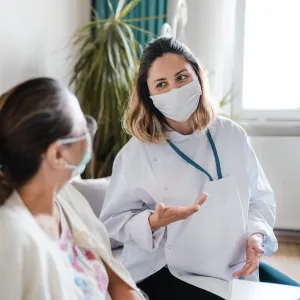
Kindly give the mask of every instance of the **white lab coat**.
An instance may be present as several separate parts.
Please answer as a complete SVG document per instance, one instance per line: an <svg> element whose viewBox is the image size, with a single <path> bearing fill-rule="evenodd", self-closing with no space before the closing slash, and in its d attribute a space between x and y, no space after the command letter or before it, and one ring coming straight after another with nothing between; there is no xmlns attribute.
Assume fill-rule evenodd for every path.
<svg viewBox="0 0 300 300"><path fill-rule="evenodd" d="M109 233L110 237L124 243L123 262L136 281L141 281L167 265L173 275L189 283L224 297L228 288L228 281L221 276L206 276L211 270L200 277L202 271L195 275L194 271L184 270L185 257L173 255L172 251L179 253L175 241L180 241L182 247L187 243L186 254L190 262L195 257L195 266L197 266L196 252L188 247L192 235L196 238L199 231L198 225L187 234L183 230L179 230L181 223L190 222L190 220L181 221L160 229L152 234L148 221L149 212L154 210L158 202L162 202L169 206L186 206L195 203L199 196L203 192L209 181L208 177L182 159L167 143L158 144L144 143L133 137L119 154L115 161L111 183L100 219L101 218ZM219 155L223 176L235 181L241 209L231 211L230 215L223 216L221 227L226 228L226 221L234 218L243 220L243 225L238 230L244 230L246 238L257 231L265 234L265 255L270 255L277 250L277 241L273 231L276 207L273 192L256 157L245 131L235 123L225 118L219 117L211 127L210 131ZM200 132L195 132L190 135L182 135L176 132L170 132L169 138L180 150L206 170L217 180L217 175L214 157L206 135ZM217 240L203 240L201 250L219 248L215 257L211 257L211 266L216 257L222 254L222 248L230 247L232 232L225 231ZM207 232L216 228L221 230L218 220L209 223L210 228L205 228ZM228 243L224 240L224 236L228 236ZM226 188L226 178L222 187ZM214 212L210 211L211 216L214 217Z"/></svg>

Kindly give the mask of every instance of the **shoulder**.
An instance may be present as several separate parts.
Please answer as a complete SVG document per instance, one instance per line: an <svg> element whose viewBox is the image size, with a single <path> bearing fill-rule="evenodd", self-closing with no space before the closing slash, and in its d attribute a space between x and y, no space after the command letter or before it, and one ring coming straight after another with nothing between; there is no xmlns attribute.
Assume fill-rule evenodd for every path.
<svg viewBox="0 0 300 300"><path fill-rule="evenodd" d="M18 201L16 193L13 193L0 208L0 231L1 237L5 238L5 236L8 238L13 234L20 235L29 234L30 230L27 228L32 224L27 223L28 213L27 209L23 204ZM27 226L23 226L26 222ZM12 234L8 235L9 231Z"/></svg>
<svg viewBox="0 0 300 300"><path fill-rule="evenodd" d="M94 213L90 205L84 196L70 183L67 183L64 187L59 194L59 198L60 202L65 210L72 227L82 230L88 230L92 234L97 237L99 241L101 241L103 247L110 253L110 247L109 238L106 230L104 226ZM81 222L85 225L86 229L80 226Z"/></svg>
<svg viewBox="0 0 300 300"><path fill-rule="evenodd" d="M30 251L33 249L43 252L43 251L47 252L47 241L53 242L46 233L42 229L33 216L24 204L21 199L17 192L15 191L0 208L0 251L3 251L3 249L11 249L11 251L15 251L17 249L26 249Z"/></svg>
<svg viewBox="0 0 300 300"><path fill-rule="evenodd" d="M5 256L6 254L10 256L29 251L34 247L35 241L35 232L36 234L35 226L31 222L27 215L26 208L20 205L12 203L9 201L4 204L0 209L0 241L1 239L0 248L0 259L7 256Z"/></svg>
<svg viewBox="0 0 300 300"><path fill-rule="evenodd" d="M247 136L247 135L244 129L238 124L232 120L228 118L222 116L218 116L215 121L212 125L210 129L211 133L217 137L225 138L229 140L230 139L239 140L244 141Z"/></svg>
<svg viewBox="0 0 300 300"><path fill-rule="evenodd" d="M223 117L218 117L214 123L210 128L213 139L214 138L217 148L224 151L223 153L226 153L231 156L238 157L242 157L242 160L249 152L249 150L253 151L250 140L244 128L235 122L227 118Z"/></svg>
<svg viewBox="0 0 300 300"><path fill-rule="evenodd" d="M60 191L58 195L71 206L75 208L81 206L88 206L87 200L84 197L72 184L72 182L68 182ZM78 179L81 180L83 179Z"/></svg>
<svg viewBox="0 0 300 300"><path fill-rule="evenodd" d="M146 160L147 160L147 146L151 143L146 143L141 141L134 137L128 141L128 142L121 150L118 154L115 160L115 165L116 167L121 165L124 167L133 167L133 162L140 162Z"/></svg>
<svg viewBox="0 0 300 300"><path fill-rule="evenodd" d="M140 154L140 153L145 151L145 146L147 143L141 141L134 137L128 141L126 145L122 148L117 157L123 157L130 158L137 157L135 156Z"/></svg>
<svg viewBox="0 0 300 300"><path fill-rule="evenodd" d="M76 213L76 215L80 217L85 216L88 218L95 218L97 219L91 207L86 199L71 183L67 183L59 193L59 199L63 201L65 204L66 202L68 206L72 208L72 211Z"/></svg>

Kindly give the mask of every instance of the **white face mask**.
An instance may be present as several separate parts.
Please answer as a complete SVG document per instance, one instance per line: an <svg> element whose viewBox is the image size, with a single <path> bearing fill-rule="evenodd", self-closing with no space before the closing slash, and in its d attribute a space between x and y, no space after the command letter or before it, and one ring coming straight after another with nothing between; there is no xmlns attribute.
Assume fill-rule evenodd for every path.
<svg viewBox="0 0 300 300"><path fill-rule="evenodd" d="M195 111L198 105L202 94L202 90L197 78L193 80L193 81L184 86L180 88L174 89L166 93L153 96L149 96L152 100L155 107L166 117L172 120L179 122L184 122L188 120Z"/></svg>

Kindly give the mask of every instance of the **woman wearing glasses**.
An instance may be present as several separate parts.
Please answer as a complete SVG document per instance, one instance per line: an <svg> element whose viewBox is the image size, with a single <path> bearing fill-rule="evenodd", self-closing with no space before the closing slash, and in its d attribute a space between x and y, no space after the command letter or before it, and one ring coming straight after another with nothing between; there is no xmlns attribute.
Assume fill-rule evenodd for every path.
<svg viewBox="0 0 300 300"><path fill-rule="evenodd" d="M38 78L22 83L0 97L0 258L0 298L8 300L28 299L32 300L49 299L108 299L108 294L113 299L144 299L128 272L112 257L109 241L105 230L83 197L71 186L67 184L71 177L81 174L90 160L92 151L92 136L95 132L95 121L89 117L84 117L76 97L52 78Z"/></svg>

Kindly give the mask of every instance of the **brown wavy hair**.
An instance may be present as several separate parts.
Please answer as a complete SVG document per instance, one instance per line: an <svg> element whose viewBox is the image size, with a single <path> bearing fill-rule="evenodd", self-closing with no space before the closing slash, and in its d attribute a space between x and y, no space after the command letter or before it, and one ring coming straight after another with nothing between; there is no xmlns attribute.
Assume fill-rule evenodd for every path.
<svg viewBox="0 0 300 300"><path fill-rule="evenodd" d="M151 99L147 83L148 73L154 61L158 58L168 53L179 55L184 58L186 62L190 64L196 74L202 89L202 93L198 107L189 120L194 130L206 130L215 119L215 113L212 105L208 99L208 90L206 77L203 70L200 66L197 60L193 54L183 43L171 38L161 37L149 43L146 47L142 55L139 69L136 81L136 87L125 111L123 119L123 125L124 129L128 134L137 138L143 142L147 142L159 144L165 141L168 132L166 119L163 115L154 105Z"/></svg>

